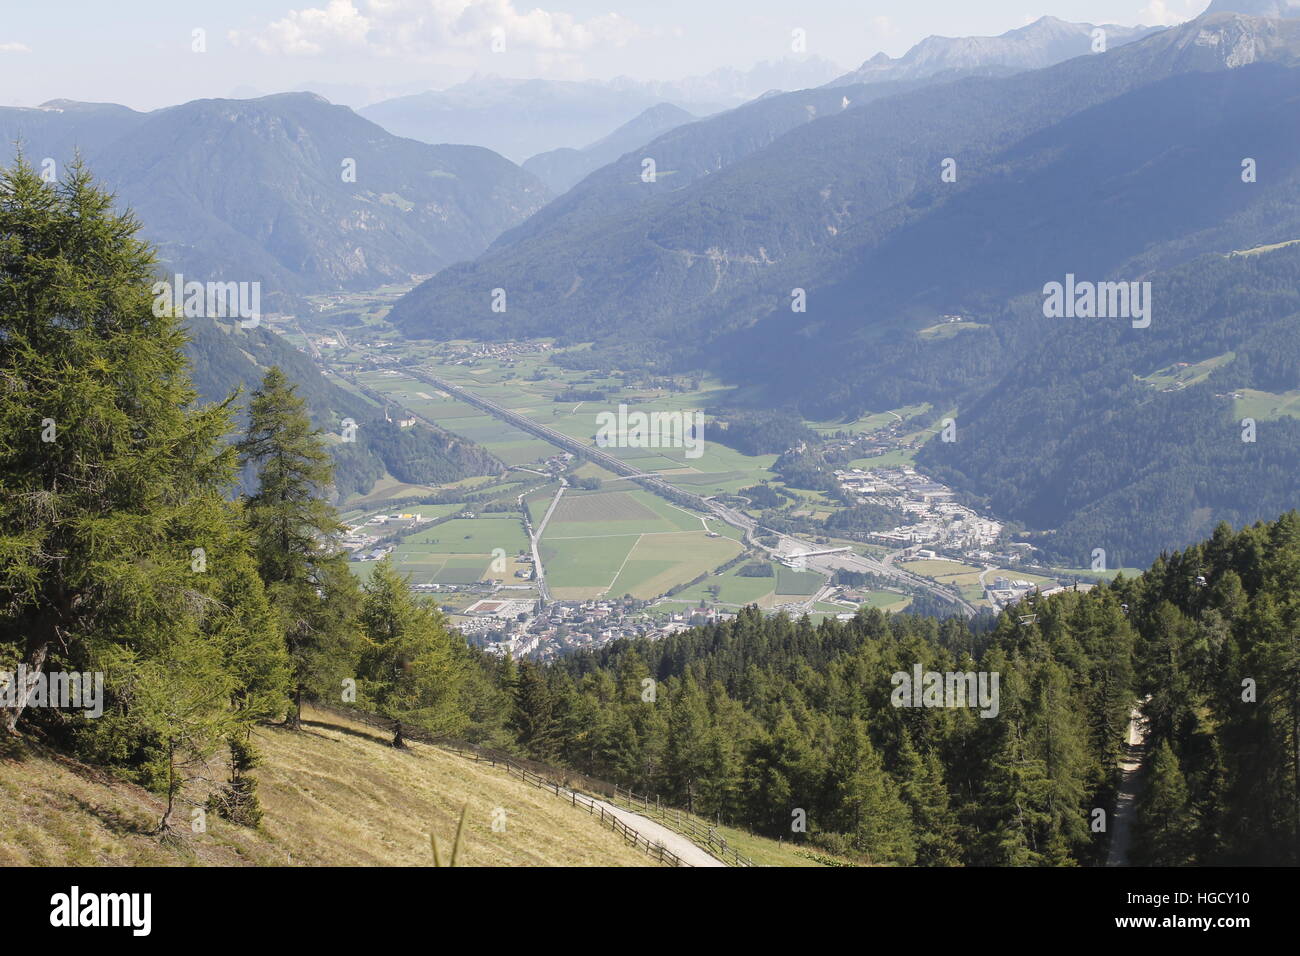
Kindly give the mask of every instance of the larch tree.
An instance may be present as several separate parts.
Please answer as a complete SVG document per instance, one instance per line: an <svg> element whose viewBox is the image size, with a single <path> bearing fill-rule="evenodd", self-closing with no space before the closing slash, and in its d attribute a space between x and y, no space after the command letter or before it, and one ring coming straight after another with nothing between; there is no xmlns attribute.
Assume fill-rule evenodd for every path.
<svg viewBox="0 0 1300 956"><path fill-rule="evenodd" d="M410 726L437 737L459 733L467 722L461 696L466 677L466 661L454 645L462 639L448 628L443 613L410 595L408 578L398 573L387 558L378 563L365 587L360 619L367 642L360 665L362 699L394 723L393 747L405 747L404 730Z"/></svg>
<svg viewBox="0 0 1300 956"><path fill-rule="evenodd" d="M357 645L354 617L359 589L337 540L343 530L336 512L324 497L332 481L332 464L321 432L312 427L304 400L279 367L271 367L250 399L246 432L237 447L241 464L254 470L258 487L243 500L244 522L252 535L259 573L280 616L284 643L292 663L294 704L287 722L293 728L300 724L304 695L340 692L343 679L355 676Z"/></svg>
<svg viewBox="0 0 1300 956"><path fill-rule="evenodd" d="M61 182L47 184L22 160L0 172L0 652L35 674L64 667L103 673L106 700L99 720L41 708L39 720L76 738L78 751L95 760L126 764L175 799L184 786L186 764L204 759L225 737L258 713L235 702L276 697L275 666L240 667L237 659L264 643L272 628L236 517L225 496L234 481L234 453L223 441L231 426L229 402L201 406L189 377L185 330L175 313L154 307L155 261L132 216L114 213L112 200L79 162L72 165ZM10 735L29 717L26 686L0 718Z"/></svg>

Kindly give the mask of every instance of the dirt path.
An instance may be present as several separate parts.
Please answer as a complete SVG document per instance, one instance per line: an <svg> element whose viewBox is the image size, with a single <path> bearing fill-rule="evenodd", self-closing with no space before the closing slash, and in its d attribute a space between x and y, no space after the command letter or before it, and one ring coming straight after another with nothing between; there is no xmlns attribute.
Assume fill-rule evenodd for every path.
<svg viewBox="0 0 1300 956"><path fill-rule="evenodd" d="M1128 866L1132 838L1132 828L1136 810L1136 801L1142 786L1142 769L1146 754L1147 725L1141 714L1138 706L1134 706L1131 712L1126 745L1120 758L1121 782L1112 823L1112 838L1106 866Z"/></svg>
<svg viewBox="0 0 1300 956"><path fill-rule="evenodd" d="M595 803L649 840L659 842L685 862L698 867L722 867L726 865L685 837L648 818L604 801L596 800Z"/></svg>

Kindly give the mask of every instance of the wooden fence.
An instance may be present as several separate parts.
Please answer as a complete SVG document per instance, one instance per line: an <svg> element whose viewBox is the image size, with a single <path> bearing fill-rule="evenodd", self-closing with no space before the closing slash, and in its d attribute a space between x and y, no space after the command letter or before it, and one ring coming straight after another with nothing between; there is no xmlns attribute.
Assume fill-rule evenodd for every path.
<svg viewBox="0 0 1300 956"><path fill-rule="evenodd" d="M708 849L710 853L728 865L746 867L757 865L752 860L744 856L730 846L722 835L705 821L682 809L662 806L658 800L636 794L631 791L616 786L611 801L648 818L656 820L675 832Z"/></svg>
<svg viewBox="0 0 1300 956"><path fill-rule="evenodd" d="M605 809L602 802L558 783L528 769L517 762L514 758L470 745L440 739L436 744L441 748L473 760L489 762L491 766L499 767L540 789L552 791L557 797L568 800L573 806L585 809L594 817L623 837L634 846L644 849L650 856L669 866L693 866L659 842L650 840L628 825L615 814Z"/></svg>

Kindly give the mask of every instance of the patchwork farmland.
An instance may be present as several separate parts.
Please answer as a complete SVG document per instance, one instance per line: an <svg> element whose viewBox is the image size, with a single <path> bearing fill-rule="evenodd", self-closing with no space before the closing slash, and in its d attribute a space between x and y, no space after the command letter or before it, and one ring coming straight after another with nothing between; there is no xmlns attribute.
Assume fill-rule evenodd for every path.
<svg viewBox="0 0 1300 956"><path fill-rule="evenodd" d="M506 512L479 515L474 518L457 518L407 535L394 549L393 560L398 570L410 576L412 584L466 585L489 579L508 580L521 565L516 560L517 554L528 550L528 540L518 513ZM366 578L371 567L364 562L355 566L358 574ZM499 566L494 568L494 554Z"/></svg>
<svg viewBox="0 0 1300 956"><path fill-rule="evenodd" d="M741 552L733 529L678 508L642 489L612 491L572 492L560 500L541 538L541 555L550 585L557 599L582 599L629 594L638 599L649 599L723 564ZM534 512L545 507L544 502L529 502Z"/></svg>

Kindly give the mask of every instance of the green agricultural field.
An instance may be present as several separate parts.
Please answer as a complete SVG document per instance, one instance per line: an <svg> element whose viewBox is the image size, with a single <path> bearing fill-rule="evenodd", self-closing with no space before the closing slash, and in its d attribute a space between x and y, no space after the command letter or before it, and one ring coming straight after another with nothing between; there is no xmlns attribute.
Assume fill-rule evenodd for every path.
<svg viewBox="0 0 1300 956"><path fill-rule="evenodd" d="M496 360L479 360L474 366L438 365L438 374L579 441L592 444L597 428L597 414L616 411L620 402L644 412L693 412L727 400L735 390L709 380L694 392L622 387L618 378L559 368L550 364L550 355L518 356L514 368L505 368ZM688 458L683 447L647 448L612 447L606 451L642 471L665 474L668 481L690 492L707 496L732 493L773 476L770 469L777 455L749 457L710 440L710 425L706 422L699 457ZM478 443L511 465L553 454L552 447L540 441L509 447L498 432L484 431L478 415L461 420L441 422L443 426ZM570 388L605 391L606 401L555 402L553 397ZM405 391L411 387L395 379L383 387ZM411 399L403 399L409 406L426 415L425 406ZM546 379L535 382L529 377L540 370ZM437 421L436 411L426 412Z"/></svg>
<svg viewBox="0 0 1300 956"><path fill-rule="evenodd" d="M900 563L900 567L941 584L955 586L966 600L977 601L983 598L984 590L979 581L984 568L947 560L921 560L904 563ZM986 580L992 581L995 572L990 572Z"/></svg>
<svg viewBox="0 0 1300 956"><path fill-rule="evenodd" d="M648 599L663 593L675 585L687 581L728 561L740 552L740 545L734 540L720 537L712 538L701 532L641 535L627 557L608 593L612 596L630 594L637 599Z"/></svg>
<svg viewBox="0 0 1300 956"><path fill-rule="evenodd" d="M842 432L857 434L865 434L877 431L889 424L928 410L930 406L927 402L863 416L849 422L826 421L818 422L807 422L808 426L821 433L826 435Z"/></svg>
<svg viewBox="0 0 1300 956"><path fill-rule="evenodd" d="M650 598L718 566L739 552L740 546L733 535L708 536L701 518L633 485L633 490L568 491L560 500L547 525L540 546L548 581L557 597L573 599L630 593L639 598ZM533 515L541 516L549 503L539 498L529 504Z"/></svg>
<svg viewBox="0 0 1300 956"><path fill-rule="evenodd" d="M597 430L597 415L602 412L616 412L620 403L632 404L635 410L650 412L696 411L717 400L727 389L712 387L689 393L622 389L618 380L570 372L563 382L544 383L504 378L485 370L482 375L469 375L462 365L440 368L440 372L482 395L575 439L590 443ZM652 448L611 447L606 451L644 471L669 474L669 481L682 484L689 491L707 495L729 493L771 476L770 467L777 455L768 455L751 458L709 440L709 424L704 424L702 454L688 459L687 449L678 447ZM551 398L569 386L607 391L608 399L603 402L556 403ZM462 433L498 454L489 436L474 434L475 423L469 422ZM461 431L449 423L450 430Z"/></svg>
<svg viewBox="0 0 1300 956"><path fill-rule="evenodd" d="M622 491L603 491L589 494L571 492L557 504L551 520L557 524L566 523L574 524L609 521L613 522L647 520L655 520L657 515L637 499L634 494Z"/></svg>
<svg viewBox="0 0 1300 956"><path fill-rule="evenodd" d="M493 576L489 569L492 555L477 555L475 556L449 557L433 580L440 584L471 584Z"/></svg>
<svg viewBox="0 0 1300 956"><path fill-rule="evenodd" d="M1089 568L1055 568L1051 569L1063 577L1074 578L1081 578L1086 581L1105 582L1112 580L1122 573L1126 578L1131 579L1142 574L1146 569L1140 568L1126 567L1101 571L1094 571Z"/></svg>
<svg viewBox="0 0 1300 956"><path fill-rule="evenodd" d="M826 583L827 579L819 573L808 571L798 571L782 566L777 568L776 587L777 596L806 596L814 594Z"/></svg>
<svg viewBox="0 0 1300 956"><path fill-rule="evenodd" d="M593 538L552 539L548 533L539 545L547 580L554 595L558 599L583 600L599 596L608 590L640 535L627 535Z"/></svg>
<svg viewBox="0 0 1300 956"><path fill-rule="evenodd" d="M578 478L596 478L602 481L620 478L616 474L592 462L586 461L573 470L573 475Z"/></svg>
<svg viewBox="0 0 1300 956"><path fill-rule="evenodd" d="M394 502L399 502L404 498L428 497L437 493L438 489L430 486L404 483L390 476L379 479L366 495L350 497L344 501L342 507L348 511L379 511L388 510L382 506Z"/></svg>
<svg viewBox="0 0 1300 956"><path fill-rule="evenodd" d="M743 564L718 576L711 576L703 582L681 592L674 599L698 604L700 601L739 606L754 604L765 607L771 605L776 585L776 577L745 577L738 574L739 569ZM716 599L711 589L717 587Z"/></svg>
<svg viewBox="0 0 1300 956"><path fill-rule="evenodd" d="M704 526L699 517L674 506L649 492L639 489L632 491L568 492L561 499L546 528L544 538L595 538L604 536L702 530ZM544 507L538 510L544 514Z"/></svg>
<svg viewBox="0 0 1300 956"><path fill-rule="evenodd" d="M1203 382L1214 370L1227 364L1235 358L1235 353L1230 351L1195 363L1175 363L1138 379L1158 388L1167 388L1175 386L1185 387Z"/></svg>
<svg viewBox="0 0 1300 956"><path fill-rule="evenodd" d="M974 571L978 572L983 569L955 561L940 559L922 559L898 564L904 569L921 576L936 579L960 575Z"/></svg>
<svg viewBox="0 0 1300 956"><path fill-rule="evenodd" d="M496 549L503 549L509 555L528 548L529 542L523 531L521 518L515 513L484 514L473 519L456 519L414 533L404 539L399 551L405 554L418 551L434 554L490 554Z"/></svg>
<svg viewBox="0 0 1300 956"><path fill-rule="evenodd" d="M1295 244L1300 243L1300 239L1293 239L1276 243L1258 246L1245 250L1238 250L1229 254L1229 257L1234 256L1246 256L1257 255L1281 249Z"/></svg>
<svg viewBox="0 0 1300 956"><path fill-rule="evenodd" d="M846 467L853 468L860 468L866 470L906 466L914 464L915 456L920 447L897 449L878 456L856 459L849 462Z"/></svg>
<svg viewBox="0 0 1300 956"><path fill-rule="evenodd" d="M492 560L492 555L462 555L434 554L426 552L408 552L397 549L391 557L395 570L408 577L412 585L435 583L448 585L459 584L472 584L493 576L488 570ZM352 562L350 566L354 573L363 583L370 579L377 562L367 561L363 562Z"/></svg>
<svg viewBox="0 0 1300 956"><path fill-rule="evenodd" d="M863 592L864 599L863 604L889 612L897 613L902 611L911 603L911 599L908 595L886 590Z"/></svg>
<svg viewBox="0 0 1300 956"><path fill-rule="evenodd" d="M989 324L969 321L961 322L942 322L919 330L917 334L923 339L938 340L951 338L965 331L988 328Z"/></svg>

